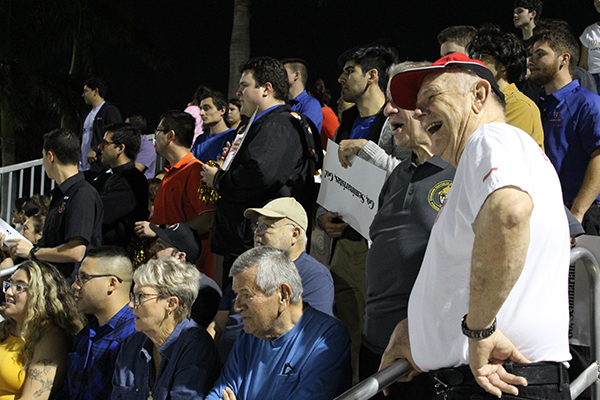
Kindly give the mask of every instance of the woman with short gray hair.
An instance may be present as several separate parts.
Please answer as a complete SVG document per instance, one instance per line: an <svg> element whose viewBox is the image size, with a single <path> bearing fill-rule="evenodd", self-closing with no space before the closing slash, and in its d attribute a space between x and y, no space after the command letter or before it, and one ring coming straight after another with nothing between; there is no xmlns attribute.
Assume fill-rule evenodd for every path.
<svg viewBox="0 0 600 400"><path fill-rule="evenodd" d="M130 297L129 307L133 309L136 333L125 341L118 356L114 375L112 399L148 399L161 400L169 398L203 399L212 386L218 374L218 360L216 348L212 339L203 328L189 318L192 306L198 294L200 274L194 265L180 262L172 256L156 260L151 260L137 269L133 274L134 287Z"/></svg>

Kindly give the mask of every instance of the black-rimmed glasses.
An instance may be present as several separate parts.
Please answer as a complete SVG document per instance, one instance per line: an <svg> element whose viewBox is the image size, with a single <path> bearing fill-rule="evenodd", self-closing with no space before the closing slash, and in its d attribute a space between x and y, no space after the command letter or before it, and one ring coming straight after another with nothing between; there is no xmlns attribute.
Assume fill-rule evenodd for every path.
<svg viewBox="0 0 600 400"><path fill-rule="evenodd" d="M124 280L113 274L109 274L89 275L84 273L82 274L77 274L75 278L75 283L80 286L81 286L85 285L88 281L95 278L106 277L115 277L121 284Z"/></svg>
<svg viewBox="0 0 600 400"><path fill-rule="evenodd" d="M150 297L161 297L161 295L159 294L134 293L133 293L130 293L130 301L133 305L133 306L137 308L138 307L145 301L150 299Z"/></svg>

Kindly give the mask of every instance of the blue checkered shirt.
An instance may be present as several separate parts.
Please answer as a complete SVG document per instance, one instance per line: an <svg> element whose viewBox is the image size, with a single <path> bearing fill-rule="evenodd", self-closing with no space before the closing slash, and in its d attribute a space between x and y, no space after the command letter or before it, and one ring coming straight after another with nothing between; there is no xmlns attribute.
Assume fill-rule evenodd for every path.
<svg viewBox="0 0 600 400"><path fill-rule="evenodd" d="M122 342L128 337L135 332L135 324L132 310L126 305L106 323L99 327L96 317L78 333L74 339L73 352L69 354L69 370L66 388L68 392L67 398L74 400L104 400L110 398L112 390L112 380L116 359Z"/></svg>

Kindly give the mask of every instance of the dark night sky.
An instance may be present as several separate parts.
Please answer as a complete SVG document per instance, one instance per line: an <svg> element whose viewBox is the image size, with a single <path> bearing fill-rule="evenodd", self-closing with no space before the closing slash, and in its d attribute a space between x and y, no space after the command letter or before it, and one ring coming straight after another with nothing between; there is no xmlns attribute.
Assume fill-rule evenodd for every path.
<svg viewBox="0 0 600 400"><path fill-rule="evenodd" d="M380 39L385 39L397 44L402 60L438 59L437 33L446 26L464 24L477 25L488 22L496 23L505 29L519 34L512 24L512 1L461 0L451 1L349 1L329 0L326 7L317 7L314 0L295 1L287 0L270 1L254 0L251 10L251 56L268 55L276 58L297 57L304 58L308 63L310 76L323 78L336 99L339 93L337 57L347 48ZM150 126L155 126L161 113L169 109L183 109L198 86L204 84L227 93L229 42L231 33L233 0L173 0L169 2L145 2L139 19L155 42L165 49L171 64L166 70L155 72L127 54L108 47L104 77L110 86L108 98L119 106L124 116L140 112L148 118ZM545 18L563 19L569 22L578 36L586 26L599 19L591 0L581 1L545 0L543 14Z"/></svg>

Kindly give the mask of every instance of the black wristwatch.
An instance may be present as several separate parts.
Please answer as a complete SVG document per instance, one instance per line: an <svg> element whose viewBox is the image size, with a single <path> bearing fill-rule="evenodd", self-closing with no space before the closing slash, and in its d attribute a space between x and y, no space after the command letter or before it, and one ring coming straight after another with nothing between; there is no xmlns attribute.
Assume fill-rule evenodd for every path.
<svg viewBox="0 0 600 400"><path fill-rule="evenodd" d="M30 251L29 254L29 258L32 260L37 260L35 253L41 248L38 246L33 246Z"/></svg>
<svg viewBox="0 0 600 400"><path fill-rule="evenodd" d="M488 337L492 335L496 330L497 322L495 317L491 326L485 329L481 330L472 330L468 328L466 321L468 314L465 314L461 321L461 325L462 333L466 336L473 339L483 339Z"/></svg>

